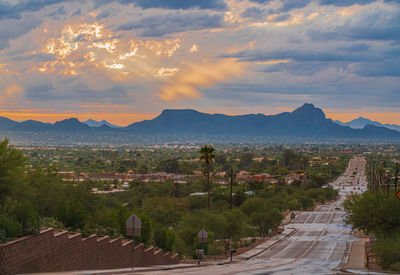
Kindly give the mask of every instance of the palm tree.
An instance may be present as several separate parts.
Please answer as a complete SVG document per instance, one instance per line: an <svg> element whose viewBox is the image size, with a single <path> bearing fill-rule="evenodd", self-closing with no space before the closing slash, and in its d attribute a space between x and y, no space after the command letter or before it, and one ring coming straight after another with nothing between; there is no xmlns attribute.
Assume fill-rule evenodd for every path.
<svg viewBox="0 0 400 275"><path fill-rule="evenodd" d="M210 209L210 166L215 159L215 153L214 155L215 150L213 146L211 145L204 145L200 150L201 155L200 159L205 161L206 167L207 183L208 203L208 209Z"/></svg>

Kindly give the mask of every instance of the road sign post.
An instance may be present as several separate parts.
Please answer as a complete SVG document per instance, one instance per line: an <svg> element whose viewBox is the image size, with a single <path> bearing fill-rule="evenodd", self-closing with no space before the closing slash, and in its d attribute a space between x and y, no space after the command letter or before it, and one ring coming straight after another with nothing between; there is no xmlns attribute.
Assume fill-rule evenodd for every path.
<svg viewBox="0 0 400 275"><path fill-rule="evenodd" d="M233 257L233 253L236 253L236 249L231 249L230 252L230 261L232 264Z"/></svg>
<svg viewBox="0 0 400 275"><path fill-rule="evenodd" d="M292 225L293 228L293 222L296 216L295 213L292 212L290 215L290 218Z"/></svg>
<svg viewBox="0 0 400 275"><path fill-rule="evenodd" d="M208 234L206 230L205 229L201 229L198 233L198 240L200 244L207 243L208 241ZM195 252L197 252L198 260L198 265L200 265L200 250L203 252L204 255L204 250L202 249L199 249Z"/></svg>
<svg viewBox="0 0 400 275"><path fill-rule="evenodd" d="M132 214L126 221L126 235L128 236L132 236L132 260L131 258L132 266L132 271L134 268L134 254L135 244L134 237L136 236L140 236L141 234L141 220L134 214Z"/></svg>

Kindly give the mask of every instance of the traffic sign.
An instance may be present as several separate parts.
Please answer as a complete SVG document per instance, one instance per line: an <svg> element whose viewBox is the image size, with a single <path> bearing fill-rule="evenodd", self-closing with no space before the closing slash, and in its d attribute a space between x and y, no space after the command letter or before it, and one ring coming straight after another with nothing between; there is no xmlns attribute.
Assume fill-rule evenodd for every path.
<svg viewBox="0 0 400 275"><path fill-rule="evenodd" d="M126 235L129 236L140 236L141 234L141 222L139 218L135 215L133 214L127 219L126 224Z"/></svg>
<svg viewBox="0 0 400 275"><path fill-rule="evenodd" d="M198 232L198 235L199 243L207 243L208 241L208 234L206 230L202 229Z"/></svg>
<svg viewBox="0 0 400 275"><path fill-rule="evenodd" d="M134 236L140 236L141 234L141 220L134 214L132 214L126 221L126 235L128 236L132 236L132 255L131 255L132 271L134 268L134 259L135 243Z"/></svg>
<svg viewBox="0 0 400 275"><path fill-rule="evenodd" d="M204 249L196 249L196 254L200 255L204 255Z"/></svg>
<svg viewBox="0 0 400 275"><path fill-rule="evenodd" d="M395 195L399 200L400 198L400 190L398 190L395 194Z"/></svg>

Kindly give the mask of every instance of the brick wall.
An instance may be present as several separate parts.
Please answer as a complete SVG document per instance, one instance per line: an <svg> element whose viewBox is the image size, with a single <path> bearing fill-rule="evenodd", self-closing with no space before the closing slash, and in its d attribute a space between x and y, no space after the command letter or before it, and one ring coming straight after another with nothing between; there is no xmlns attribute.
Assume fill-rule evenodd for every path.
<svg viewBox="0 0 400 275"><path fill-rule="evenodd" d="M131 267L132 247L132 241L119 238L115 239L111 239L107 236L99 236L93 235L83 239L80 233L61 232L55 233L53 229L42 230L38 236L27 236L4 244L0 244L0 274L7 274L80 270L119 268ZM164 253L160 250L154 251L153 247L145 249L143 244L137 244L135 247L134 256L135 266L142 266L175 264L179 263L178 255L171 256L170 252Z"/></svg>

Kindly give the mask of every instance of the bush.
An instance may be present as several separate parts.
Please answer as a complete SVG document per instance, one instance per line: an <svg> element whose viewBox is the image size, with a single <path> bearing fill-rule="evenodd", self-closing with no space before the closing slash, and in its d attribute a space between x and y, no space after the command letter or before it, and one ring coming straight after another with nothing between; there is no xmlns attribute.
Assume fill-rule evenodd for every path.
<svg viewBox="0 0 400 275"><path fill-rule="evenodd" d="M385 269L390 269L400 271L400 236L393 238L380 238L376 240L373 248L376 253L376 255L381 266Z"/></svg>
<svg viewBox="0 0 400 275"><path fill-rule="evenodd" d="M211 245L208 251L210 256L214 256L221 255L225 253L225 247L220 245Z"/></svg>
<svg viewBox="0 0 400 275"><path fill-rule="evenodd" d="M164 250L165 251L172 251L174 248L175 238L175 234L172 230L168 229L163 226L159 224L155 227L155 228L153 232L154 242L156 246Z"/></svg>
<svg viewBox="0 0 400 275"><path fill-rule="evenodd" d="M44 218L40 218L39 222L40 226L40 228L52 228L57 230L61 230L65 228L65 227L62 222L59 221L54 218L48 217L42 217Z"/></svg>
<svg viewBox="0 0 400 275"><path fill-rule="evenodd" d="M0 217L0 241L3 242L8 240L9 239L18 237L22 235L22 225L16 220L13 217L6 214L1 214Z"/></svg>

